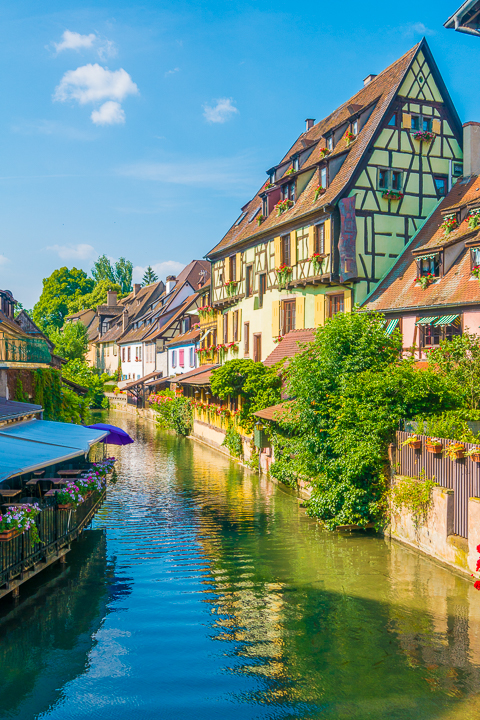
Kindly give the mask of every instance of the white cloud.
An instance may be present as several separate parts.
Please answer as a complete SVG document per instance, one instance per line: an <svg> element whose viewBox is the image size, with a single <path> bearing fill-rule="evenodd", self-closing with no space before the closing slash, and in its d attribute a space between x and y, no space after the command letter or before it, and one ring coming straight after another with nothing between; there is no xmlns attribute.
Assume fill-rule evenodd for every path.
<svg viewBox="0 0 480 720"><path fill-rule="evenodd" d="M75 100L82 104L102 101L107 99L121 101L130 94L138 94L138 88L129 75L123 68L112 72L96 63L83 66L65 73L55 91L54 100L64 102L68 100Z"/></svg>
<svg viewBox="0 0 480 720"><path fill-rule="evenodd" d="M59 245L57 244L46 248L46 249L57 253L61 260L87 260L92 258L96 254L93 246L88 244L66 245Z"/></svg>
<svg viewBox="0 0 480 720"><path fill-rule="evenodd" d="M120 103L111 100L104 103L98 110L94 110L91 115L92 122L97 125L106 125L121 124L125 123L125 114L120 104Z"/></svg>
<svg viewBox="0 0 480 720"><path fill-rule="evenodd" d="M431 29L426 26L421 22L412 22L400 28L401 32L407 37L412 37L416 35L426 36L430 36L435 34L435 30Z"/></svg>
<svg viewBox="0 0 480 720"><path fill-rule="evenodd" d="M239 112L237 108L233 104L232 98L220 98L215 101L216 105L212 106L204 105L204 116L208 123L223 123Z"/></svg>
<svg viewBox="0 0 480 720"><path fill-rule="evenodd" d="M180 71L180 68L176 67L175 69L169 70L165 72L165 77L175 74Z"/></svg>
<svg viewBox="0 0 480 720"><path fill-rule="evenodd" d="M178 275L185 266L185 264L171 260L157 263L151 265L154 271L160 280L165 280L167 275ZM138 283L142 281L143 276L148 266L135 266L133 270L133 281Z"/></svg>
<svg viewBox="0 0 480 720"><path fill-rule="evenodd" d="M101 59L104 60L109 57L114 57L117 51L114 42L110 40L100 38L97 34L93 33L85 35L75 32L66 29L62 36L62 41L58 43L52 42L57 54L66 50L72 50L79 51L85 49L93 49Z"/></svg>
<svg viewBox="0 0 480 720"><path fill-rule="evenodd" d="M91 48L97 39L97 37L93 32L88 35L83 35L79 33L65 30L62 36L62 39L60 43L53 43L56 50L57 54L65 50L79 50L85 48Z"/></svg>

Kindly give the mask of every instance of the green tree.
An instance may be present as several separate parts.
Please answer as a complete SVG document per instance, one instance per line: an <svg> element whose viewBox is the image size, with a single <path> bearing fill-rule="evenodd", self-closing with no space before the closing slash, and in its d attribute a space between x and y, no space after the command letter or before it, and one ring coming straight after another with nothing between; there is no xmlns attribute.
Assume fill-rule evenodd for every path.
<svg viewBox="0 0 480 720"><path fill-rule="evenodd" d="M104 383L111 378L106 374L100 374L83 360L77 358L69 361L62 369L62 376L88 389L88 393L85 399L87 407L92 408L104 408L108 407L108 401L104 394Z"/></svg>
<svg viewBox="0 0 480 720"><path fill-rule="evenodd" d="M97 284L103 281L108 281L115 284L116 280L115 272L112 266L110 259L105 255L100 256L94 264L91 273L94 279Z"/></svg>
<svg viewBox="0 0 480 720"><path fill-rule="evenodd" d="M121 286L107 279L101 279L95 286L91 292L84 295L73 298L71 302L69 302L69 314L75 313L88 308L96 309L100 305L106 304L107 300L107 293L109 290L116 291L120 298L122 295Z"/></svg>
<svg viewBox="0 0 480 720"><path fill-rule="evenodd" d="M239 394L242 398L242 405L239 417L240 424L248 431L252 430L255 419L253 413L258 410L277 404L281 399L281 379L277 371L262 364L249 359L234 359L227 362L212 372L211 381L212 393L224 401L230 396L235 399Z"/></svg>
<svg viewBox="0 0 480 720"><path fill-rule="evenodd" d="M131 292L132 288L132 283L133 265L131 261L127 261L125 258L121 257L115 264L115 278L116 282L120 285L123 293L127 293Z"/></svg>
<svg viewBox="0 0 480 720"><path fill-rule="evenodd" d="M433 368L445 378L450 381L455 388L465 406L472 409L480 409L480 337L465 330L461 336L457 336L449 340L443 340L437 348L431 350L428 355L429 366Z"/></svg>
<svg viewBox="0 0 480 720"><path fill-rule="evenodd" d="M88 337L87 330L81 322L66 323L62 330L55 329L49 333L50 340L55 344L55 354L67 360L79 359L83 361L88 351Z"/></svg>
<svg viewBox="0 0 480 720"><path fill-rule="evenodd" d="M122 293L129 293L132 289L132 284L133 264L122 256L113 266L110 260L106 255L101 255L94 264L92 270L92 276L97 284L105 280L111 283L117 283L120 287Z"/></svg>
<svg viewBox="0 0 480 720"><path fill-rule="evenodd" d="M33 320L43 331L50 327L59 328L63 327L64 319L69 312L69 303L76 298L91 292L94 286L94 282L82 269L62 267L56 270L47 278L43 279L43 289L39 300L34 307L33 314Z"/></svg>
<svg viewBox="0 0 480 720"><path fill-rule="evenodd" d="M152 265L149 265L146 270L142 279L142 283L144 287L145 286L154 283L158 281L158 277L151 266Z"/></svg>

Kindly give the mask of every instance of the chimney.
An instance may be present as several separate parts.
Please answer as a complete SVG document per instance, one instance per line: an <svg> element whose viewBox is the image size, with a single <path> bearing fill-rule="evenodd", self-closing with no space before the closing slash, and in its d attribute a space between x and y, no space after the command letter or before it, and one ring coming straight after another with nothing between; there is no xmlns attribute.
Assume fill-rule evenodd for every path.
<svg viewBox="0 0 480 720"><path fill-rule="evenodd" d="M133 293L135 298L140 291L142 287L140 283L136 283L133 287Z"/></svg>
<svg viewBox="0 0 480 720"><path fill-rule="evenodd" d="M117 293L118 292L109 290L108 292L107 290L107 306L109 307L116 306L117 304Z"/></svg>
<svg viewBox="0 0 480 720"><path fill-rule="evenodd" d="M314 125L315 121L315 119L309 118L305 120L306 124L306 131L310 130Z"/></svg>
<svg viewBox="0 0 480 720"><path fill-rule="evenodd" d="M370 84L375 77L377 77L377 74L370 74L363 80L364 84L364 87Z"/></svg>
<svg viewBox="0 0 480 720"><path fill-rule="evenodd" d="M176 284L176 277L172 275L166 277L166 293L167 295L172 291Z"/></svg>
<svg viewBox="0 0 480 720"><path fill-rule="evenodd" d="M469 177L473 175L480 175L480 122L468 122L463 125L463 164L464 162L463 173L464 177Z"/></svg>
<svg viewBox="0 0 480 720"><path fill-rule="evenodd" d="M128 324L128 312L125 308L122 315L122 333L125 332L126 329Z"/></svg>

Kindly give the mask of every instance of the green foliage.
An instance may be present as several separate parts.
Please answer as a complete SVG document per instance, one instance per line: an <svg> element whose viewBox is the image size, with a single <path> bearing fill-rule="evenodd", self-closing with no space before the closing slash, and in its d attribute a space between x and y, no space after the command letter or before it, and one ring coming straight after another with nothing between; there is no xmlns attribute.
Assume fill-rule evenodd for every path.
<svg viewBox="0 0 480 720"><path fill-rule="evenodd" d="M149 265L146 270L142 279L142 285L145 286L154 283L158 281L158 275L154 272L152 267Z"/></svg>
<svg viewBox="0 0 480 720"><path fill-rule="evenodd" d="M93 265L91 272L96 284L106 281L110 283L116 283L116 276L114 268L113 268L110 260L105 254L98 257L97 261Z"/></svg>
<svg viewBox="0 0 480 720"><path fill-rule="evenodd" d="M290 409L279 421L279 430L273 439L276 460L272 468L272 475L290 484L299 479L309 480L314 489L306 508L310 514L320 517L330 529L338 525L355 524L363 526L372 521L381 522L385 509L385 497L388 485L388 444L392 441L400 419L453 409L458 405L458 399L449 382L433 370L417 371L412 361L399 361L401 338L398 332L385 336L383 315L354 313L338 314L317 331L316 338L303 353L293 359L286 371L287 386L290 396L295 398Z"/></svg>
<svg viewBox="0 0 480 720"><path fill-rule="evenodd" d="M24 310L31 317L33 317L33 310L25 308L22 303L17 301L16 305L15 306L15 318L17 318L20 313Z"/></svg>
<svg viewBox="0 0 480 720"><path fill-rule="evenodd" d="M240 395L242 399L241 411L238 417L241 425L248 432L252 431L255 419L253 413L258 410L277 404L281 399L281 380L276 371L250 359L235 359L226 362L223 366L214 370L211 377L211 385L212 393L223 400Z"/></svg>
<svg viewBox="0 0 480 720"><path fill-rule="evenodd" d="M480 410L472 410L468 408L462 408L449 411L426 418L418 417L417 433L426 435L430 437L435 437L474 443L479 441L479 435L472 432L468 425L468 421L480 421Z"/></svg>
<svg viewBox="0 0 480 720"><path fill-rule="evenodd" d="M29 396L24 392L23 385L21 378L17 375L15 385L15 392L14 399L19 402L29 402Z"/></svg>
<svg viewBox="0 0 480 720"><path fill-rule="evenodd" d="M158 425L173 430L179 434L186 436L190 434L193 426L193 411L191 403L188 399L182 396L176 396L174 392L170 390L165 390L155 395L151 400L151 407L158 413L157 418Z"/></svg>
<svg viewBox="0 0 480 720"><path fill-rule="evenodd" d="M393 510L404 508L412 515L416 526L425 521L432 498L432 491L436 484L433 479L426 479L423 470L420 478L404 476L397 479L390 491L390 500Z"/></svg>
<svg viewBox="0 0 480 720"><path fill-rule="evenodd" d="M242 440L241 436L232 424L227 429L225 438L223 442L222 441L222 446L225 446L233 457L242 458L243 456L243 447Z"/></svg>
<svg viewBox="0 0 480 720"><path fill-rule="evenodd" d="M94 264L92 270L92 276L97 284L103 281L107 281L107 284L115 283L119 285L122 293L129 293L132 289L132 283L133 263L122 257L113 265L106 255L101 255Z"/></svg>
<svg viewBox="0 0 480 720"><path fill-rule="evenodd" d="M251 451L250 459L245 461L245 465L246 465L251 469L258 472L259 468L259 460L260 454L258 449L253 445Z"/></svg>
<svg viewBox="0 0 480 720"><path fill-rule="evenodd" d="M94 281L88 277L84 271L76 268L69 270L66 266L56 270L47 278L43 279L43 289L39 300L34 307L33 314L33 320L43 331L50 327L59 328L63 327L64 319L69 312L69 304L76 298L92 291L94 286Z"/></svg>
<svg viewBox="0 0 480 720"><path fill-rule="evenodd" d="M95 309L100 305L106 304L107 300L107 292L110 290L118 292L119 299L122 295L122 292L120 284L107 279L103 279L96 283L96 284L91 292L74 298L68 305L69 309L69 315L89 308Z"/></svg>
<svg viewBox="0 0 480 720"><path fill-rule="evenodd" d="M75 359L84 360L88 349L88 339L87 330L81 322L66 323L62 330L55 329L50 331L49 335L50 339L54 344L55 348L54 353L67 360L71 360Z"/></svg>
<svg viewBox="0 0 480 720"><path fill-rule="evenodd" d="M88 421L88 408L86 403L80 398L68 387L62 387L60 372L52 368L40 368L35 370L33 378L34 390L34 403L41 405L44 409L44 416L46 420L80 423Z"/></svg>
<svg viewBox="0 0 480 720"><path fill-rule="evenodd" d="M478 335L472 334L465 330L461 336L455 336L451 341L447 340L442 341L438 348L431 350L428 357L429 365L447 380L455 388L462 405L469 408L476 409L480 408L480 348Z"/></svg>
<svg viewBox="0 0 480 720"><path fill-rule="evenodd" d="M106 373L100 374L83 360L77 358L69 361L62 369L62 376L84 387L88 388L88 393L84 400L88 408L108 408L108 400L104 394L104 386L106 381L110 380L110 376Z"/></svg>

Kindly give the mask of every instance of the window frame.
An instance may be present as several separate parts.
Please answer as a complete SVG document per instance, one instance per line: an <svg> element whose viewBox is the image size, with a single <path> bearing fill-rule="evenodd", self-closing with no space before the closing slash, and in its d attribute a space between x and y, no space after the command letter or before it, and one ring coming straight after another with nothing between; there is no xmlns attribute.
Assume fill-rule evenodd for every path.
<svg viewBox="0 0 480 720"><path fill-rule="evenodd" d="M291 233L286 234L281 236L280 257L281 265L291 266Z"/></svg>
<svg viewBox="0 0 480 720"><path fill-rule="evenodd" d="M263 300L266 293L267 287L267 273L263 272L258 274L258 307L261 308L263 307Z"/></svg>
<svg viewBox="0 0 480 720"><path fill-rule="evenodd" d="M477 265L480 265L480 244L479 246L473 247L470 248L471 269ZM475 262L475 256L478 252L478 262Z"/></svg>
<svg viewBox="0 0 480 720"><path fill-rule="evenodd" d="M320 168L320 173L319 177L320 181L320 184L325 190L328 186L328 169L327 165L325 165Z"/></svg>
<svg viewBox="0 0 480 720"><path fill-rule="evenodd" d="M315 226L314 244L314 252L324 256L325 252L325 222L321 222Z"/></svg>
<svg viewBox="0 0 480 720"><path fill-rule="evenodd" d="M249 334L250 326L250 322L244 322L244 357L248 357L249 356L250 344L250 338Z"/></svg>
<svg viewBox="0 0 480 720"><path fill-rule="evenodd" d="M381 166L377 168L377 191L384 192L390 190L402 193L404 192L404 169ZM393 183L393 175L398 175L400 179L399 187L395 187ZM383 175L385 176L385 184L381 184L381 180Z"/></svg>
<svg viewBox="0 0 480 720"><path fill-rule="evenodd" d="M341 312L344 313L345 311L345 293L343 292L341 293L333 293L326 296L328 303L328 317L331 318L335 315ZM337 303L341 300L342 309L334 309Z"/></svg>
<svg viewBox="0 0 480 720"><path fill-rule="evenodd" d="M232 324L233 324L232 332L233 338L233 342L238 342L238 333L239 327L238 329L239 312L240 311L237 310L233 311L233 320Z"/></svg>
<svg viewBox="0 0 480 720"><path fill-rule="evenodd" d="M446 197L448 193L448 176L439 174L434 174L433 177L434 184L437 196L438 199ZM445 192L443 193L439 193L439 189L437 184L437 180L441 180L444 184L444 188Z"/></svg>
<svg viewBox="0 0 480 720"><path fill-rule="evenodd" d="M245 269L245 297L248 298L253 296L254 286L253 264L248 264Z"/></svg>
<svg viewBox="0 0 480 720"><path fill-rule="evenodd" d="M417 278L421 277L425 277L426 275L431 274L436 278L440 278L442 274L442 259L440 251L439 253L433 253L434 257L417 258Z"/></svg>
<svg viewBox="0 0 480 720"><path fill-rule="evenodd" d="M296 299L290 299L288 300L283 300L281 303L281 334L284 335L291 331L296 329Z"/></svg>
<svg viewBox="0 0 480 720"><path fill-rule="evenodd" d="M253 358L254 362L261 362L261 345L262 333L253 333Z"/></svg>

